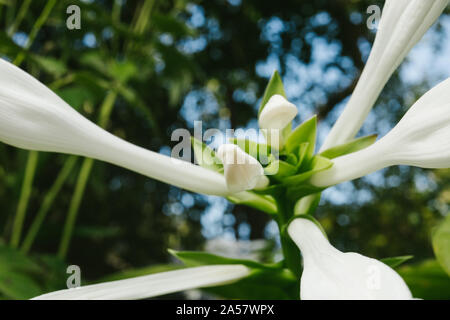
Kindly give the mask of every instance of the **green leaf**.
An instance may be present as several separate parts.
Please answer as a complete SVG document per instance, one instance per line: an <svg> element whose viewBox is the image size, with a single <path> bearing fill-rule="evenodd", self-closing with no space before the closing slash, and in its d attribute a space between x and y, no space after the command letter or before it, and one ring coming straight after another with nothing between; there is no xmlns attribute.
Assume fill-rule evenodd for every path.
<svg viewBox="0 0 450 320"><path fill-rule="evenodd" d="M0 292L10 298L15 299L29 299L43 293L36 281L26 274L10 271L6 273L0 273Z"/></svg>
<svg viewBox="0 0 450 320"><path fill-rule="evenodd" d="M337 157L355 152L363 149L371 145L376 141L377 135L369 135L367 136L361 137L353 140L347 143L333 147L322 152L320 155L329 159L333 159Z"/></svg>
<svg viewBox="0 0 450 320"><path fill-rule="evenodd" d="M298 153L297 151L298 157L298 161L296 166L298 170L302 165L303 165L309 150L310 150L309 145L310 145L309 142L303 142L305 143L301 143L298 147Z"/></svg>
<svg viewBox="0 0 450 320"><path fill-rule="evenodd" d="M256 261L244 259L238 259L220 256L205 252L189 251L176 251L168 248L169 253L176 257L188 266L214 265L229 264L241 264L246 266L250 268L261 269L281 269L281 263L271 264L263 264Z"/></svg>
<svg viewBox="0 0 450 320"><path fill-rule="evenodd" d="M88 52L81 56L79 60L81 64L82 64L88 67L101 73L101 74L110 76L111 74L110 73L109 66L106 60L101 55L99 52Z"/></svg>
<svg viewBox="0 0 450 320"><path fill-rule="evenodd" d="M47 57L35 55L32 55L31 57L33 61L39 65L43 70L55 76L55 77L59 77L66 73L67 71L66 65L60 60L51 57Z"/></svg>
<svg viewBox="0 0 450 320"><path fill-rule="evenodd" d="M203 288L202 290L217 295L222 298L227 299L263 300L271 299L282 300L299 300L299 280L287 269L282 269L280 270L258 270L253 272L247 277L231 284L214 287Z"/></svg>
<svg viewBox="0 0 450 320"><path fill-rule="evenodd" d="M205 144L197 139L191 136L191 140L193 148L196 161L199 165L207 169L218 172L223 172L223 166L221 163L220 159L215 156L215 152Z"/></svg>
<svg viewBox="0 0 450 320"><path fill-rule="evenodd" d="M281 180L285 177L291 176L295 174L297 169L296 168L296 167L284 161L280 160L275 160L270 163L264 170L265 174L271 176L277 180Z"/></svg>
<svg viewBox="0 0 450 320"><path fill-rule="evenodd" d="M308 158L312 158L314 151L316 138L317 118L318 117L314 116L313 117L299 125L296 129L291 132L286 141L285 146L286 151L289 153L293 152L296 148L303 143L308 142L309 144L306 154Z"/></svg>
<svg viewBox="0 0 450 320"><path fill-rule="evenodd" d="M283 84L280 76L278 72L279 71L274 71L274 72L265 90L261 103L258 114L259 115L269 100L273 95L278 94L286 98L286 96Z"/></svg>
<svg viewBox="0 0 450 320"><path fill-rule="evenodd" d="M399 266L409 260L413 258L413 256L411 255L408 255L404 256L390 257L381 259L379 260L392 268L395 268Z"/></svg>
<svg viewBox="0 0 450 320"><path fill-rule="evenodd" d="M321 192L325 188L319 188L308 183L308 180L316 173L330 168L334 164L329 159L319 156L314 156L314 157L311 163L311 170L302 173L297 175L285 178L282 182L287 188L287 196L294 200L307 196L311 194Z"/></svg>
<svg viewBox="0 0 450 320"><path fill-rule="evenodd" d="M229 141L234 144L238 146L244 151L259 161L264 165L269 163L269 156L273 150L272 150L270 145L255 142L248 139L230 138Z"/></svg>
<svg viewBox="0 0 450 320"><path fill-rule="evenodd" d="M98 96L96 91L92 90L90 88L83 85L72 85L74 86L67 87L60 89L56 90L56 93L66 102L71 106L78 111L80 111L84 103L88 101L93 105L100 101L100 96Z"/></svg>
<svg viewBox="0 0 450 320"><path fill-rule="evenodd" d="M17 250L6 246L0 245L0 293L5 295L10 298L17 299L27 299L38 295L42 293L42 291L34 278L38 275L45 275L41 267L35 262Z"/></svg>
<svg viewBox="0 0 450 320"><path fill-rule="evenodd" d="M291 153L286 156L286 162L290 164L290 165L297 166L298 162L298 159L296 155Z"/></svg>
<svg viewBox="0 0 450 320"><path fill-rule="evenodd" d="M434 252L436 256L437 260L441 265L444 270L450 275L450 214L444 220L434 231L432 237L432 243Z"/></svg>
<svg viewBox="0 0 450 320"><path fill-rule="evenodd" d="M30 273L40 273L42 270L40 266L28 257L17 250L6 246L0 245L0 273L7 271L13 271L11 270Z"/></svg>
<svg viewBox="0 0 450 320"><path fill-rule="evenodd" d="M116 62L111 64L110 71L111 75L120 82L122 83L126 83L127 81L138 73L138 70L136 66L132 63L128 61L123 61L125 62Z"/></svg>
<svg viewBox="0 0 450 320"><path fill-rule="evenodd" d="M273 198L269 196L263 195L259 195L251 191L244 191L231 196L227 197L228 200L234 203L248 206L260 210L269 214L274 215L277 213L277 207Z"/></svg>
<svg viewBox="0 0 450 320"><path fill-rule="evenodd" d="M319 193L309 195L298 200L295 205L294 210L294 214L297 215L312 215L315 211L319 204L321 196L321 195L320 191Z"/></svg>
<svg viewBox="0 0 450 320"><path fill-rule="evenodd" d="M133 269L126 270L106 276L99 279L93 283L100 283L105 282L125 279L142 276L158 273L176 270L186 268L182 265L170 264L159 264L157 265L153 265L148 267Z"/></svg>
<svg viewBox="0 0 450 320"><path fill-rule="evenodd" d="M310 165L311 169L307 171L294 176L291 176L283 180L283 184L284 184L289 187L290 186L298 186L298 185L303 183L307 180L313 175L319 172L330 168L333 164L333 162L326 158L319 156L315 156L312 161Z"/></svg>
<svg viewBox="0 0 450 320"><path fill-rule="evenodd" d="M450 300L450 278L436 260L429 260L422 263L400 267L397 271L407 284L415 298L430 299L443 299Z"/></svg>

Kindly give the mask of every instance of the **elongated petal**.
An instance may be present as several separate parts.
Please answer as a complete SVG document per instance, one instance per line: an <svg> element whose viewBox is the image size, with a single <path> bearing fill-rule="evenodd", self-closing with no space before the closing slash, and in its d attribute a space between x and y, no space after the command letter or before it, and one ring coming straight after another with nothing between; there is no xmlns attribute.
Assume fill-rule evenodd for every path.
<svg viewBox="0 0 450 320"><path fill-rule="evenodd" d="M378 260L366 257L357 253L343 253L332 246L320 229L315 223L307 219L301 218L292 221L288 228L288 233L301 251L303 259L303 270L300 285L301 300L323 300L334 299L338 300L387 299L411 299L412 295L402 278L391 268Z"/></svg>
<svg viewBox="0 0 450 320"><path fill-rule="evenodd" d="M254 158L245 152L236 145L232 144L224 144L219 147L217 154L224 166L224 173L227 185L230 192L235 193L252 189L256 187L262 188L268 184L268 180L264 175L264 171L260 163Z"/></svg>
<svg viewBox="0 0 450 320"><path fill-rule="evenodd" d="M332 168L319 173L312 177L311 181L314 185L323 187L358 178L385 167L393 165L408 165L426 168L450 168L450 77L422 96L408 111L398 124L384 137L366 149L334 159Z"/></svg>
<svg viewBox="0 0 450 320"><path fill-rule="evenodd" d="M219 195L225 195L229 194L224 177L218 173L144 149L120 139L104 130L85 118L71 107L44 85L30 75L5 60L0 59L0 141L21 148L33 150L74 154L97 159L121 166L147 176L192 191L206 194Z"/></svg>
<svg viewBox="0 0 450 320"><path fill-rule="evenodd" d="M137 299L143 299L171 293L185 290L204 287L221 285L235 281L247 276L250 272L248 268L242 265L211 265L166 272L133 278L85 286L53 292L32 298L36 300L114 300Z"/></svg>
<svg viewBox="0 0 450 320"><path fill-rule="evenodd" d="M384 86L392 74L415 44L421 39L423 35L436 20L448 4L449 0L432 0L428 1L418 0L386 0L378 31L368 60L352 95L347 105L330 132L321 149L322 151L351 140L358 132Z"/></svg>

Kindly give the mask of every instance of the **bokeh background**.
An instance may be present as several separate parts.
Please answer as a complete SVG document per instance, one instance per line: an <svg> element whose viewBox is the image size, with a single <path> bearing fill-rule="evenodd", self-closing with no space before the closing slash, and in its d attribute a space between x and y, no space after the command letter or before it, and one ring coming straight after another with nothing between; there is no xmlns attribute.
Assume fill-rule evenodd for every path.
<svg viewBox="0 0 450 320"><path fill-rule="evenodd" d="M214 0L196 1L180 0L28 1L0 0L0 57L15 63L47 85L85 116L120 137L146 148L169 155L176 142L171 141L171 132L179 127L193 130L194 120L203 120L203 129L256 128L259 102L268 80L275 69L281 72L288 98L299 107L298 124L316 113L320 117L319 142L322 141L348 100L370 51L376 31L367 27L367 6L375 4L382 8L383 1L305 0ZM278 227L268 216L251 208L234 205L221 198L190 193L109 164L59 154L31 153L0 143L0 296L4 298L28 298L47 291L65 288L66 267L72 263L81 267L83 284L164 270L177 263L166 250L208 250L219 254L244 255L267 261L279 259ZM450 173L449 169L432 171L402 166L389 168L355 181L325 190L317 215L335 246L344 251L354 251L376 258L406 255L414 256L400 271L416 294L423 298L450 298L450 280L435 262L430 240L432 229L448 214L450 199ZM450 12L449 8L414 48L386 86L360 133L385 135L422 94L450 75ZM66 8L74 3L81 8L81 30L68 30Z"/></svg>

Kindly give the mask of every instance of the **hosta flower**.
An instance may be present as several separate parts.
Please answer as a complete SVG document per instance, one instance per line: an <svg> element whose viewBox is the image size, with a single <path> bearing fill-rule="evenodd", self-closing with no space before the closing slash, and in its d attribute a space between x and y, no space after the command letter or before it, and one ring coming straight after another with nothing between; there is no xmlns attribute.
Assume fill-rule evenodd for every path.
<svg viewBox="0 0 450 320"><path fill-rule="evenodd" d="M324 143L321 150L325 150L336 145L344 143L351 139L357 134L369 112L389 78L415 44L420 40L423 35L436 20L448 4L448 0L386 0L376 37L370 55L354 91L346 107L338 119Z"/></svg>
<svg viewBox="0 0 450 320"><path fill-rule="evenodd" d="M404 281L395 271L385 264L377 260L353 252L343 253L332 246L317 225L310 220L303 218L292 220L288 228L288 234L300 249L303 259L303 270L300 285L300 296L302 300L347 299L353 300L368 299L411 299L412 295Z"/></svg>
<svg viewBox="0 0 450 320"><path fill-rule="evenodd" d="M228 195L229 193L224 177L220 174L189 163L171 158L142 148L127 142L109 133L85 118L44 85L30 75L5 60L0 59L0 140L8 144L24 149L74 154L97 159L118 165L156 179L195 192L216 195Z"/></svg>
<svg viewBox="0 0 450 320"><path fill-rule="evenodd" d="M230 192L234 193L255 188L255 187L260 188L266 186L268 182L267 178L264 175L264 171L260 163L254 158L242 150L237 145L231 144L222 144L218 150L217 155L222 162L224 167L224 173L227 186Z"/></svg>
<svg viewBox="0 0 450 320"><path fill-rule="evenodd" d="M317 186L330 186L341 182L358 178L385 167L393 165L407 165L425 168L450 168L450 77L422 96L408 111L396 126L385 136L374 144L360 151L339 157L333 160L334 164L330 169L319 173L312 177L311 182Z"/></svg>
<svg viewBox="0 0 450 320"><path fill-rule="evenodd" d="M295 105L291 103L281 95L275 93L265 105L258 118L259 126L264 134L268 143L269 144L276 149L282 149L284 142L282 131L295 117L298 111Z"/></svg>
<svg viewBox="0 0 450 320"><path fill-rule="evenodd" d="M171 271L139 277L85 286L52 292L33 298L37 300L100 300L133 299L142 299L195 288L221 285L236 281L247 276L251 272L248 268L242 265L211 265Z"/></svg>

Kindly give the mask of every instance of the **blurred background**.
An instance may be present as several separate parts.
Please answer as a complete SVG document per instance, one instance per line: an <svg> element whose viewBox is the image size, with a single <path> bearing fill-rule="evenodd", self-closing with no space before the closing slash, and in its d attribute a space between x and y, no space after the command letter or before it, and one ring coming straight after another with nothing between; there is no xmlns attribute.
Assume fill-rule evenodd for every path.
<svg viewBox="0 0 450 320"><path fill-rule="evenodd" d="M179 128L193 130L194 120L203 120L203 129L256 128L259 103L268 80L275 69L281 73L289 100L299 107L296 125L316 113L320 117L319 143L322 141L348 100L370 51L376 30L366 27L368 5L383 5L384 1L269 0L148 0L60 1L0 0L0 56L18 65L48 86L82 114L114 134L140 146L169 155L176 142L170 141L172 130ZM65 288L67 265L80 265L83 284L170 269L176 262L166 250L207 250L218 254L243 255L264 261L280 259L277 225L266 214L250 208L234 205L222 198L193 194L109 164L60 154L28 152L0 143L0 297L17 299L30 297L52 290ZM332 243L342 251L355 251L374 258L410 255L415 257L399 269L415 295L424 298L450 298L450 279L435 262L430 240L432 229L448 214L450 199L450 170L425 170L407 167L392 167L354 181L325 190L316 216L324 226ZM450 75L450 12L449 8L414 48L386 86L360 133L385 135L422 94ZM74 3L81 9L80 29L68 29L65 21L72 15L65 10Z"/></svg>

